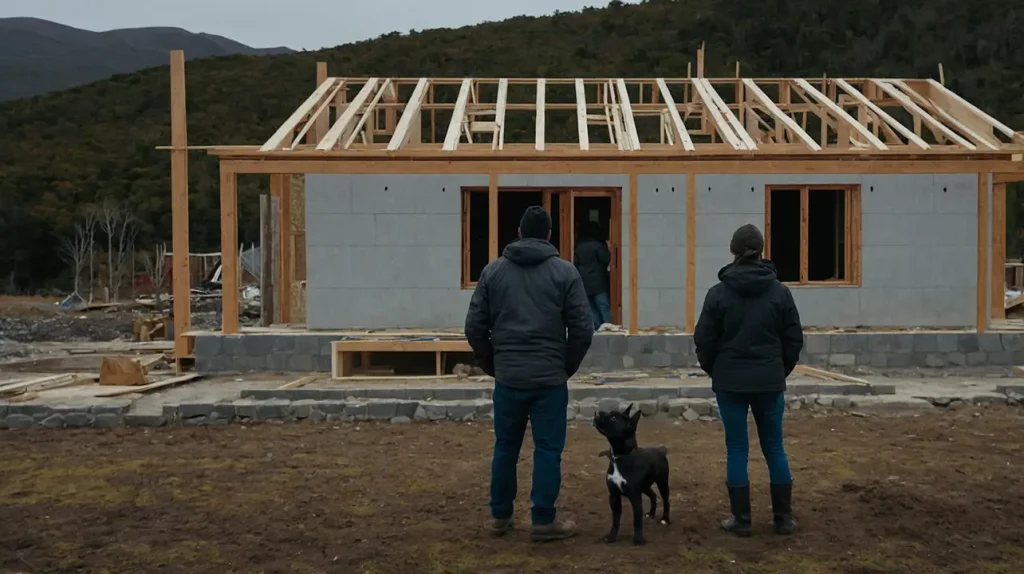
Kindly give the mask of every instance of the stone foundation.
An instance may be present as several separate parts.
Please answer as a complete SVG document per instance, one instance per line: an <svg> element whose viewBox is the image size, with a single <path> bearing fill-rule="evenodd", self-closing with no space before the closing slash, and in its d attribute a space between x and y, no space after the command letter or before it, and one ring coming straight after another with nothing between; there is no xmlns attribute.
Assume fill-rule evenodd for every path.
<svg viewBox="0 0 1024 574"><path fill-rule="evenodd" d="M922 332L858 332L854 333L806 333L801 363L818 367L919 368L937 368L959 366L1007 366L1024 363L1024 333ZM331 368L330 342L342 339L343 335L312 332L250 333L239 335L201 334L196 336L195 354L197 371L204 373L283 372L310 372L329 373ZM603 372L639 368L695 368L697 364L692 336L683 334L634 335L598 333L583 364L583 369Z"/></svg>

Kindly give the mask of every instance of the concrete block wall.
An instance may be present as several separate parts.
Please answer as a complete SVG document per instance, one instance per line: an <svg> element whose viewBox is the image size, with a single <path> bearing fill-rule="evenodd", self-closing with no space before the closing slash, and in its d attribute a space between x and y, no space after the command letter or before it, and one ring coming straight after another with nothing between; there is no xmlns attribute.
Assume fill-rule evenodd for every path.
<svg viewBox="0 0 1024 574"><path fill-rule="evenodd" d="M308 174L306 179L307 286L306 301L308 328L315 330L339 328L432 328L455 327L463 324L471 292L461 288L461 187L466 186L488 186L487 175L332 175Z"/></svg>
<svg viewBox="0 0 1024 574"><path fill-rule="evenodd" d="M764 191L766 185L861 184L862 194L862 285L858 287L794 287L793 292L805 326L889 326L962 327L974 325L976 309L976 244L977 222L976 174L930 175L781 175L697 175L697 277L696 309L699 314L708 289L717 282L717 271L731 260L727 247L733 231L742 224L752 223L764 229Z"/></svg>

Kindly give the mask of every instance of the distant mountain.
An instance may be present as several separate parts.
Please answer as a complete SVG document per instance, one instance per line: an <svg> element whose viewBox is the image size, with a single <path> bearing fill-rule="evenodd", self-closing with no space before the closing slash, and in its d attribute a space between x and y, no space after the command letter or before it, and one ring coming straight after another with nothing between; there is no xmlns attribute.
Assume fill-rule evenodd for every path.
<svg viewBox="0 0 1024 574"><path fill-rule="evenodd" d="M166 27L123 29L100 32L87 31L44 20L32 18L0 18L0 101L22 98L66 89L104 79L114 75L167 64L169 50L182 48L189 59L225 55L260 55L290 53L290 49L284 47L259 49L219 36Z"/></svg>

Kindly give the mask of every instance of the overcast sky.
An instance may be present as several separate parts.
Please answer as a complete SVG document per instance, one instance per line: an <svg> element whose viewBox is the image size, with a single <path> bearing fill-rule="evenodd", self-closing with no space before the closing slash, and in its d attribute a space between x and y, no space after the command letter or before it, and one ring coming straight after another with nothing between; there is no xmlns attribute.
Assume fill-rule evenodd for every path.
<svg viewBox="0 0 1024 574"><path fill-rule="evenodd" d="M606 6L609 0L246 0L0 0L0 17L28 16L41 18L80 28L97 31L132 27L169 26L224 36L254 47L274 47L283 45L295 49L317 49L375 37L388 32L459 26L503 19L518 15L542 15L560 11L575 11L587 6Z"/></svg>

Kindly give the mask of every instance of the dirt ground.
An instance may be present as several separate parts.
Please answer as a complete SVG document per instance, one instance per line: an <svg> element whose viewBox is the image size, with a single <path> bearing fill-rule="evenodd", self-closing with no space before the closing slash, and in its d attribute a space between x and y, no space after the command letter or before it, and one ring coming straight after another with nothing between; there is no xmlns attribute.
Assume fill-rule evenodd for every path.
<svg viewBox="0 0 1024 574"><path fill-rule="evenodd" d="M811 573L954 572L1010 573L1024 571L1024 473L1024 410L966 410L901 418L820 417L799 412L788 422L788 442L795 479L795 511L801 530L789 539L772 535L764 466L756 449L752 454L751 473L754 486L755 536L740 540L717 530L726 509L722 433L717 423L678 425L663 420L641 422L641 444L667 444L670 451L673 525L647 524L647 546L635 548L629 541L630 521L624 521L621 541L611 546L601 541L609 522L603 460L596 455L605 445L589 424L572 427L563 463L562 513L578 521L582 534L574 540L538 545L528 540L529 442L521 465L517 531L503 540L488 537L487 487L492 433L486 425L278 425L98 431L5 432L0 440L0 572L367 572L371 573L668 572Z"/></svg>

